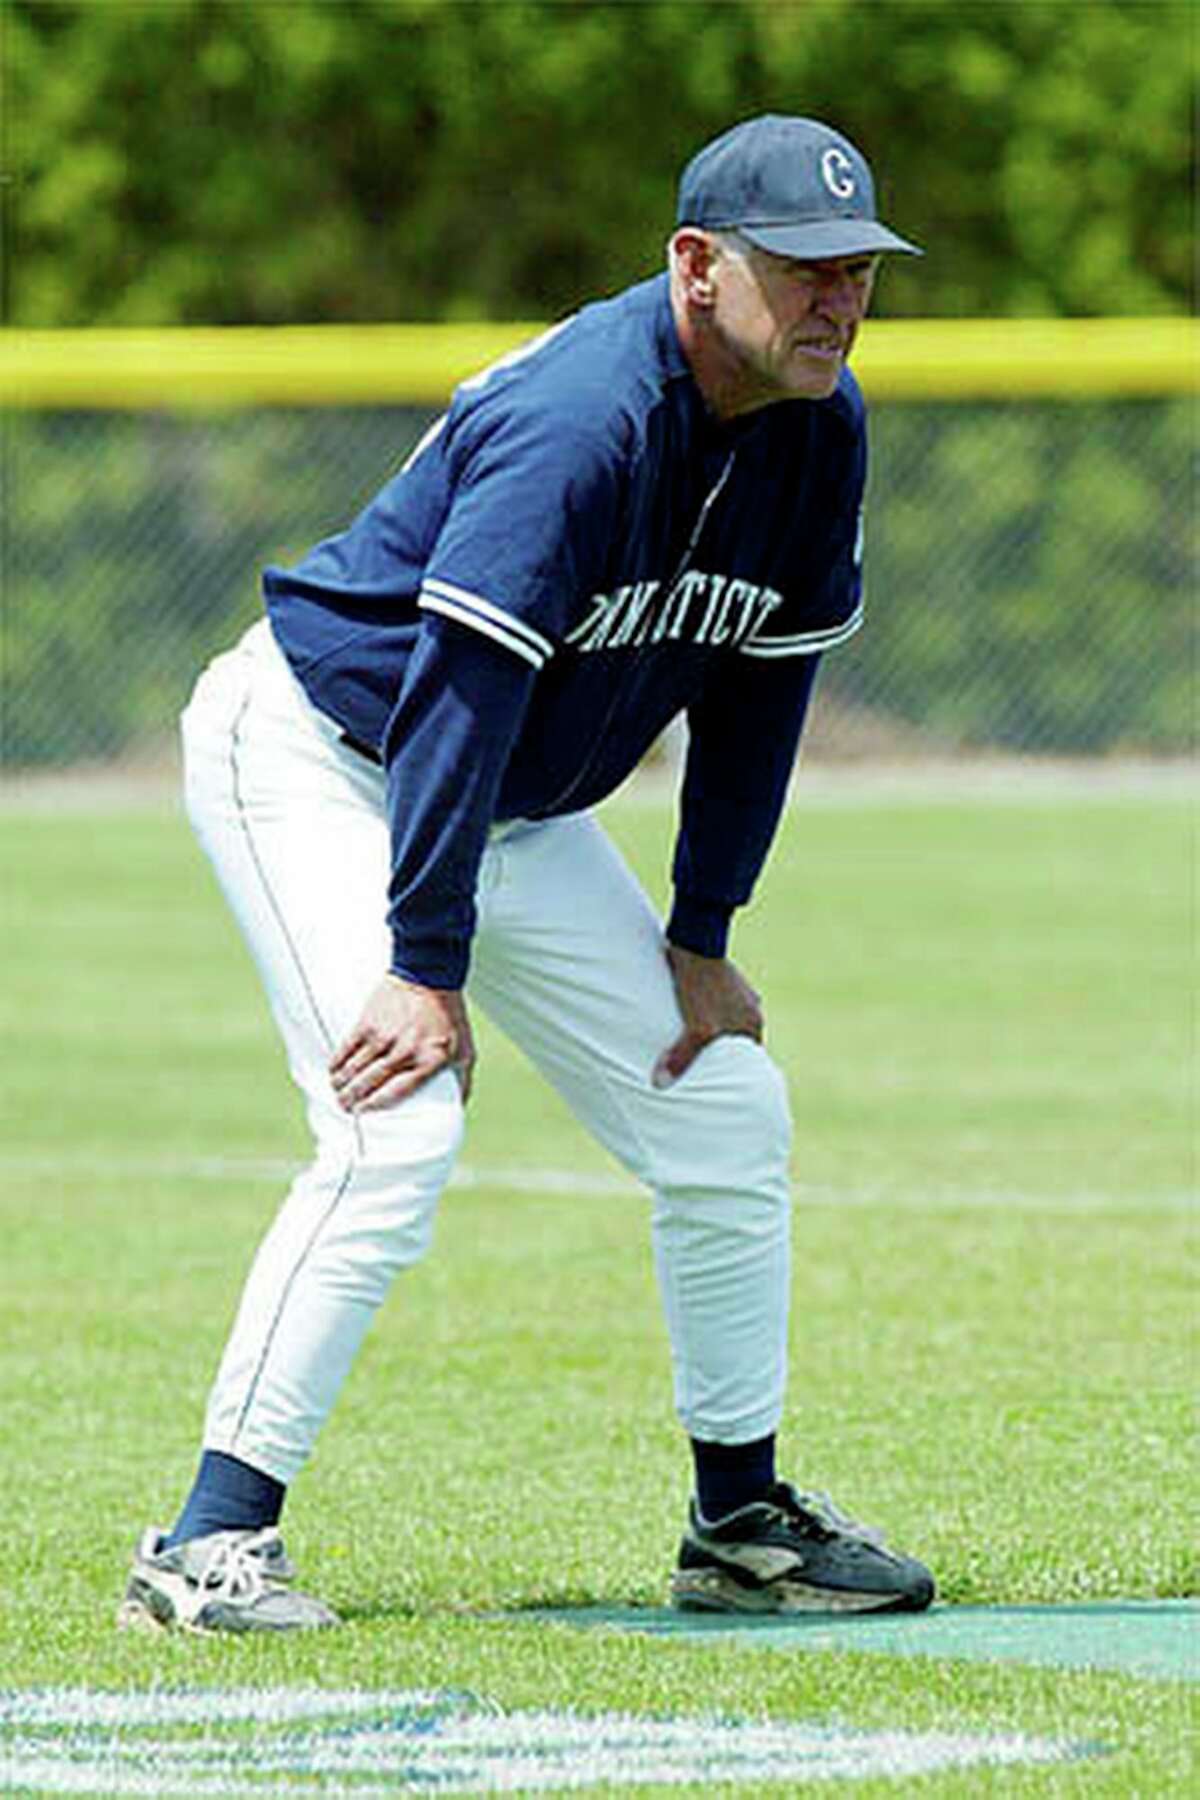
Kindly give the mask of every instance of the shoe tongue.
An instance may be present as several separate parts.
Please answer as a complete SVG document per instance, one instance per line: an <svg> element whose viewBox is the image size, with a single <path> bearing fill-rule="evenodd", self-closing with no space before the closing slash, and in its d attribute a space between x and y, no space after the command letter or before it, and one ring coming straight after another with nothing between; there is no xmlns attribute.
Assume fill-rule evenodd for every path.
<svg viewBox="0 0 1200 1800"><path fill-rule="evenodd" d="M784 1513L790 1522L821 1534L826 1534L833 1529L832 1522L820 1496L799 1492L790 1483L777 1482L769 1495L770 1503Z"/></svg>
<svg viewBox="0 0 1200 1800"><path fill-rule="evenodd" d="M264 1541L257 1553L273 1578L279 1580L290 1580L296 1571L287 1554L282 1538L277 1534Z"/></svg>

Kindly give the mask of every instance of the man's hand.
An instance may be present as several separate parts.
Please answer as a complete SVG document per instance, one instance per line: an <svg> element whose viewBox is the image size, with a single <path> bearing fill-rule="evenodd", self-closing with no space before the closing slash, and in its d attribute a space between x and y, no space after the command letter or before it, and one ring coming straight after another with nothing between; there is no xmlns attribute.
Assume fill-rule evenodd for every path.
<svg viewBox="0 0 1200 1800"><path fill-rule="evenodd" d="M461 991L430 989L389 974L370 995L359 1021L329 1063L331 1082L341 1108L349 1113L377 1110L397 1104L440 1070L451 1066L460 1078L464 1101L469 1095L475 1052L465 1001Z"/></svg>
<svg viewBox="0 0 1200 1800"><path fill-rule="evenodd" d="M764 1018L759 997L729 959L705 957L670 944L666 949L685 1030L660 1056L651 1076L654 1087L667 1087L682 1075L706 1045L721 1035L747 1036L761 1043L764 1029Z"/></svg>

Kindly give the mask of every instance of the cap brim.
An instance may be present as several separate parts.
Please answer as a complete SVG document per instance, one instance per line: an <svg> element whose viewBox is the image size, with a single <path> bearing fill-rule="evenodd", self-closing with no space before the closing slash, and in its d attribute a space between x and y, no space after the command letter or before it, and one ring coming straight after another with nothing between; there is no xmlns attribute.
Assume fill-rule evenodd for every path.
<svg viewBox="0 0 1200 1800"><path fill-rule="evenodd" d="M780 255L805 259L816 259L888 251L920 256L923 250L877 221L847 218L823 220L818 222L771 225L739 224L735 229L743 236L769 252Z"/></svg>

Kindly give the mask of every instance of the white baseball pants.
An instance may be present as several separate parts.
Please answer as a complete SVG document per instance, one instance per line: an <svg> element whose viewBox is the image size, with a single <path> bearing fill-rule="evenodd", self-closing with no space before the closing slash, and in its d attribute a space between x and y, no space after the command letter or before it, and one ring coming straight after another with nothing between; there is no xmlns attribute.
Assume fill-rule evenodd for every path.
<svg viewBox="0 0 1200 1800"><path fill-rule="evenodd" d="M202 674L183 720L187 810L255 957L314 1133L315 1159L296 1180L253 1263L208 1405L204 1447L229 1453L287 1483L304 1463L393 1277L429 1248L436 1205L461 1143L463 1120L457 1077L445 1071L393 1109L350 1117L334 1101L326 1064L390 962L386 901L390 853L383 773L341 741L338 728L310 706L263 620ZM761 1046L734 1036L711 1043L673 1087L654 1089L650 1070L682 1027L658 921L645 895L596 821L583 815L495 828L482 863L469 993L565 1097L577 1117L651 1192L655 1262L671 1344L677 1413L690 1436L732 1444L756 1440L777 1428L784 1393L789 1282L789 1119L784 1079Z"/></svg>

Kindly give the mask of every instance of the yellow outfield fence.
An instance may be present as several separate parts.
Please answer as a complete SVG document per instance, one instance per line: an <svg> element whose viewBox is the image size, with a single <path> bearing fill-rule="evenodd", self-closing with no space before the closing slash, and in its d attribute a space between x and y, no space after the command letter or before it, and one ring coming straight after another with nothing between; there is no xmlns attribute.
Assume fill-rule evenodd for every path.
<svg viewBox="0 0 1200 1800"><path fill-rule="evenodd" d="M438 406L458 382L531 340L546 327L533 321L447 325L429 324L0 331L0 406L48 410L103 409L137 410L202 406ZM890 401L944 401L1161 396L1200 393L1200 324L1184 318L876 320L865 325L854 366L869 398Z"/></svg>

